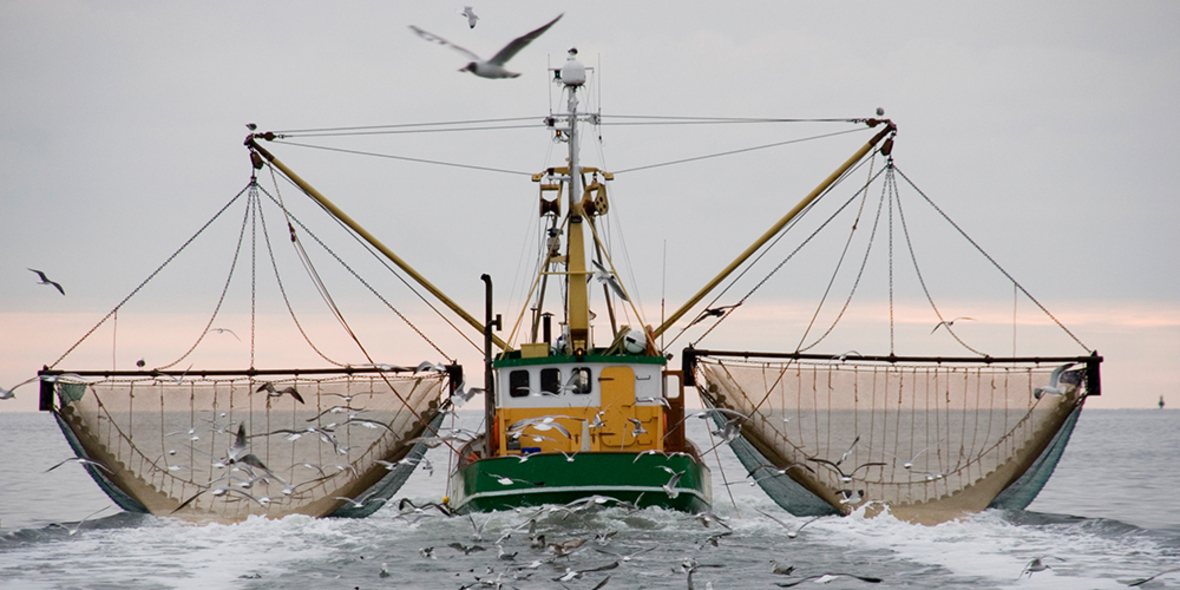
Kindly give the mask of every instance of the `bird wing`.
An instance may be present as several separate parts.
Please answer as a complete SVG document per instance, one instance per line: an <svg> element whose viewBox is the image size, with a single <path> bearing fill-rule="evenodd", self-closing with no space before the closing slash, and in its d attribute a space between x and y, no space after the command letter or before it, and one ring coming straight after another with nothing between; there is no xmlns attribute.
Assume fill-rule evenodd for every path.
<svg viewBox="0 0 1180 590"><path fill-rule="evenodd" d="M491 58L487 63L501 66L509 60L530 43L542 34L562 17L563 13L544 25L526 34L515 39L507 45Z"/></svg>
<svg viewBox="0 0 1180 590"><path fill-rule="evenodd" d="M426 40L450 47L466 55L475 61L484 61L480 57L469 50L454 44L438 36L412 25L409 28L421 37Z"/></svg>
<svg viewBox="0 0 1180 590"><path fill-rule="evenodd" d="M629 298L623 290L621 286L613 276L607 277L607 283L618 298L626 302L629 302Z"/></svg>
<svg viewBox="0 0 1180 590"><path fill-rule="evenodd" d="M1055 368L1051 373L1049 386L1055 388L1059 386L1059 380L1062 373L1067 369L1073 366L1076 363L1067 363Z"/></svg>

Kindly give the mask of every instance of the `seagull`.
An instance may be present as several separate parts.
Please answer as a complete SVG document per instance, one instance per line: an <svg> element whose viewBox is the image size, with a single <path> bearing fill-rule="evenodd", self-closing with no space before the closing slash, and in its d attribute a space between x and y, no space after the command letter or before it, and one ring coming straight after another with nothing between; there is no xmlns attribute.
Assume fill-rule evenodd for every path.
<svg viewBox="0 0 1180 590"><path fill-rule="evenodd" d="M864 355L855 350L850 350L838 355L833 357L833 360L838 360L841 362L845 362L849 356L860 357Z"/></svg>
<svg viewBox="0 0 1180 590"><path fill-rule="evenodd" d="M778 561L774 559L770 560L771 566L771 573L778 575L790 575L795 570L795 566L791 565L780 565Z"/></svg>
<svg viewBox="0 0 1180 590"><path fill-rule="evenodd" d="M787 536L792 539L797 537L798 534L804 527L823 517L821 516L817 516L800 525L792 531L791 528L787 523L759 509L754 509L758 512L779 524L788 530Z"/></svg>
<svg viewBox="0 0 1180 590"><path fill-rule="evenodd" d="M839 502L842 504L859 504L864 498L864 490L859 490L855 491L849 490L840 490L839 492L844 498Z"/></svg>
<svg viewBox="0 0 1180 590"><path fill-rule="evenodd" d="M40 280L39 284L50 285L56 288L63 296L65 295L63 287L58 283L47 278L44 272L34 269L27 269L35 273L39 276Z"/></svg>
<svg viewBox="0 0 1180 590"><path fill-rule="evenodd" d="M857 435L854 440L851 444L847 451L842 454L841 458L834 463L835 466L839 466L849 455L853 449L858 443L860 439L860 435Z"/></svg>
<svg viewBox="0 0 1180 590"><path fill-rule="evenodd" d="M1173 568L1161 572L1147 578L1141 578L1133 580L1127 584L1129 587L1140 586L1160 576L1171 573L1180 572L1180 568Z"/></svg>
<svg viewBox="0 0 1180 590"><path fill-rule="evenodd" d="M247 123L245 124L248 129L248 130L253 131L257 129L257 125L256 124L251 122L252 123Z"/></svg>
<svg viewBox="0 0 1180 590"><path fill-rule="evenodd" d="M939 327L945 326L949 329L956 321L963 320L975 320L971 317L958 317L951 320L941 321L935 325L931 332L932 335Z"/></svg>
<svg viewBox="0 0 1180 590"><path fill-rule="evenodd" d="M705 546L710 545L714 547L719 547L719 543L720 539L732 535L734 531L724 531L708 537L698 545L698 550L704 549Z"/></svg>
<svg viewBox="0 0 1180 590"><path fill-rule="evenodd" d="M1051 569L1043 560L1047 557L1034 557L1022 571L1018 578L1018 580L1026 574L1031 578L1033 573ZM1054 559L1064 560L1054 557Z"/></svg>
<svg viewBox="0 0 1180 590"><path fill-rule="evenodd" d="M595 268L594 277L601 283L607 284L617 297L626 302L630 302L628 297L615 277L604 267L596 261L591 261Z"/></svg>
<svg viewBox="0 0 1180 590"><path fill-rule="evenodd" d="M775 473L774 474L766 477L776 477L785 475L788 470L798 467L814 472L810 467L802 463L791 463L782 468L769 464L763 464L756 467L748 474L747 478L753 478L756 473L760 470L767 469ZM756 481L767 478L755 478Z"/></svg>
<svg viewBox="0 0 1180 590"><path fill-rule="evenodd" d="M877 107L875 112L877 116L884 116L885 112L884 108L882 107Z"/></svg>
<svg viewBox="0 0 1180 590"><path fill-rule="evenodd" d="M177 376L169 375L164 375L169 379L173 381L176 385L183 385L184 379L188 372L192 367L191 363L190 366L181 374ZM160 375L157 371L152 371L158 376Z"/></svg>
<svg viewBox="0 0 1180 590"><path fill-rule="evenodd" d="M467 388L465 380L458 385L458 386L452 394L451 397L455 406L461 406L472 399L477 394L484 394L486 389L477 387Z"/></svg>
<svg viewBox="0 0 1180 590"><path fill-rule="evenodd" d="M1034 397L1039 400L1044 394L1059 395L1063 395L1069 389L1069 385L1061 385L1059 384L1062 373L1067 369L1073 366L1076 363L1066 363L1054 369L1050 376L1050 381L1047 386L1034 389Z"/></svg>
<svg viewBox="0 0 1180 590"><path fill-rule="evenodd" d="M507 486L516 483L522 483L535 486L539 484L523 479L512 478L507 476L499 475L488 472L481 472L496 479L499 484Z"/></svg>
<svg viewBox="0 0 1180 590"><path fill-rule="evenodd" d="M906 461L904 459L902 465L904 469L909 470L911 469L915 460L930 447L926 447L913 456L910 460ZM901 458L891 453L885 452L885 454L889 455L897 459L901 460Z"/></svg>
<svg viewBox="0 0 1180 590"><path fill-rule="evenodd" d="M647 432L643 427L641 421L637 419L633 418L627 418L627 420L633 424L633 430L630 434L634 437L636 437L640 434L646 434Z"/></svg>
<svg viewBox="0 0 1180 590"><path fill-rule="evenodd" d="M465 555L469 555L473 552L484 551L487 549L479 545L466 546L458 542L452 542L447 546L461 552Z"/></svg>
<svg viewBox="0 0 1180 590"><path fill-rule="evenodd" d="M111 470L104 465L96 461L81 457L70 457L60 462L45 470L45 474L69 462L75 462L84 465L90 465L102 469L108 473L112 473Z"/></svg>
<svg viewBox="0 0 1180 590"><path fill-rule="evenodd" d="M429 361L423 361L416 367L415 372L421 373L429 371L441 373L447 372L446 366L442 364L436 364Z"/></svg>
<svg viewBox="0 0 1180 590"><path fill-rule="evenodd" d="M791 582L777 583L775 585L783 588L795 586L809 580L814 580L818 583L828 583L837 577L842 576L855 578L862 581L870 583L880 583L883 579L875 577L862 576L844 573L827 573L825 574L813 575L804 577Z"/></svg>
<svg viewBox="0 0 1180 590"><path fill-rule="evenodd" d="M235 337L235 339L240 340L240 338L236 333L229 329L225 328L212 328L207 331L210 332L214 332L218 334L228 333Z"/></svg>
<svg viewBox="0 0 1180 590"><path fill-rule="evenodd" d="M52 523L48 526L55 526L66 529L69 536L76 535L81 529L83 524L90 518L98 514L111 508L111 506L107 506L99 510L93 512L86 516L77 523L72 526L68 526L60 523Z"/></svg>
<svg viewBox="0 0 1180 590"><path fill-rule="evenodd" d="M277 390L272 382L266 381L255 391L258 392L266 391L269 397L276 398L280 397L284 394L289 394L297 401L302 404L305 404L303 397L302 397L294 386L289 386L281 390Z"/></svg>
<svg viewBox="0 0 1180 590"><path fill-rule="evenodd" d="M673 472L671 477L667 483L660 486L671 500L677 498L680 492L675 487L679 482L685 471L680 471L678 472Z"/></svg>
<svg viewBox="0 0 1180 590"><path fill-rule="evenodd" d="M739 301L737 304L706 309L695 319L688 325L690 327L710 317L720 317L724 315L727 310L733 309L741 305Z"/></svg>
<svg viewBox="0 0 1180 590"><path fill-rule="evenodd" d="M356 509L360 509L373 502L383 503L389 500L385 498L366 497L358 500L347 497L339 496L333 498L337 500L343 500L353 508Z"/></svg>
<svg viewBox="0 0 1180 590"><path fill-rule="evenodd" d="M835 463L821 458L807 458L807 460L825 464L828 465L838 472L842 481L846 483L852 481L852 475L857 471L863 468L875 466L883 466L888 465L884 462L870 462L859 465L845 474L839 466L839 462Z"/></svg>
<svg viewBox="0 0 1180 590"><path fill-rule="evenodd" d="M468 71L479 77L492 79L517 77L521 74L505 70L504 64L558 21L564 14L560 15L542 26L524 35L513 40L490 59L485 61L470 51L433 34L411 25L411 30L426 40L449 46L474 60L458 71Z"/></svg>
<svg viewBox="0 0 1180 590"><path fill-rule="evenodd" d="M0 400L11 399L15 397L15 390L19 387L39 379L35 377L22 382L16 385L9 389L5 389L0 386Z"/></svg>
<svg viewBox="0 0 1180 590"><path fill-rule="evenodd" d="M461 14L462 16L466 17L470 29L474 29L479 19L479 18L474 12L472 6L465 6Z"/></svg>

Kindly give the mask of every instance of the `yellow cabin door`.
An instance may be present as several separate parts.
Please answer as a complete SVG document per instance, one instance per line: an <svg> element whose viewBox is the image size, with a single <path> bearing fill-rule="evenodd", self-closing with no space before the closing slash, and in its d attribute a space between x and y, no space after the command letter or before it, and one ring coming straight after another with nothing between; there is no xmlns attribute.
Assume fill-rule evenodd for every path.
<svg viewBox="0 0 1180 590"><path fill-rule="evenodd" d="M654 423L649 422L642 425L642 429L647 431L636 434L634 424L630 419L637 418L635 404L635 374L632 368L625 366L603 367L599 377L602 405L604 412L603 421L605 425L600 435L598 451L632 451L651 448L655 437ZM643 416L638 419L646 421Z"/></svg>

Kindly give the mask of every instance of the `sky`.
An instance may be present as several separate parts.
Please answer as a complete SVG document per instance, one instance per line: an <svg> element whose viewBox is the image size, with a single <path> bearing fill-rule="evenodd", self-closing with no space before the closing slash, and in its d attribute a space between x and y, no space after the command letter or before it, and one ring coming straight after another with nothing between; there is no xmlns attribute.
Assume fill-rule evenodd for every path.
<svg viewBox="0 0 1180 590"><path fill-rule="evenodd" d="M571 46L594 71L582 104L605 119L582 146L589 165L621 171L610 185L612 257L649 325L684 301L873 134L852 124L611 126L631 115L813 119L866 118L880 107L898 125L894 164L921 192L898 180L923 279L946 318L965 316L958 335L990 354L1103 355L1103 393L1088 408L1152 407L1161 395L1180 408L1170 386L1180 347L1180 122L1173 115L1180 84L1180 5L1165 3L746 2L729 11L707 2L491 2L474 5L480 24L469 30L457 4L356 1L331 8L312 2L15 2L0 3L0 298L0 387L12 387L63 355L249 183L251 168L243 142L249 122L264 130L291 130L522 117L532 127L494 131L297 139L267 147L472 313L482 311L483 272L496 282L497 311L511 324L527 289L536 234L536 188L526 175L563 162L539 121L559 104L545 68L562 64ZM176 361L211 324L236 332L208 337L183 364L241 366L249 362L251 256L244 250L225 289L244 212L241 199L58 367L66 369L129 369L142 357L153 367ZM309 252L357 334L383 362L404 364L446 356L479 370L479 354L289 185L259 174L264 203L278 198L385 297L388 307L307 239ZM822 295L852 220L846 215L773 278L698 347L794 350ZM815 350L889 352L887 211L856 297L833 336ZM935 321L898 227L893 228L895 350L899 354L967 354L952 341L929 333ZM293 328L263 245L256 252L256 367L323 364ZM330 358L362 363L292 256L277 209L269 210L290 306ZM508 63L522 77L493 81L458 72L467 58L412 33L413 24L484 56L560 13L563 19ZM840 202L826 200L717 304L734 303L802 241ZM848 292L866 240L860 232L819 321L829 322ZM632 170L675 160L848 130L847 135L681 165ZM295 142L482 166L484 171L308 149ZM1051 319L928 207L924 194L1049 312ZM21 387L0 411L35 411L36 384ZM861 224L874 216L881 192L877 187L864 198ZM26 269L41 269L67 290L62 297ZM388 308L394 307L438 346L425 342ZM702 335L700 326L668 347L673 351Z"/></svg>

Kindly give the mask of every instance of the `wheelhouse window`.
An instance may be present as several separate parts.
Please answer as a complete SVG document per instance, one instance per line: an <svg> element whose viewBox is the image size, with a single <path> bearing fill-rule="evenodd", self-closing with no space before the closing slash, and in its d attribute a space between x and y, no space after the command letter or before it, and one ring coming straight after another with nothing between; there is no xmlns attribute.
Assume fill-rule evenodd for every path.
<svg viewBox="0 0 1180 590"><path fill-rule="evenodd" d="M540 390L545 394L549 394L558 395L562 393L560 369L554 368L543 368L540 374Z"/></svg>
<svg viewBox="0 0 1180 590"><path fill-rule="evenodd" d="M590 394L592 389L591 370L587 367L576 367L571 372L571 376L567 383L568 390L575 394Z"/></svg>
<svg viewBox="0 0 1180 590"><path fill-rule="evenodd" d="M510 372L509 377L509 395L514 398L527 397L530 392L530 376L528 370L515 370Z"/></svg>

